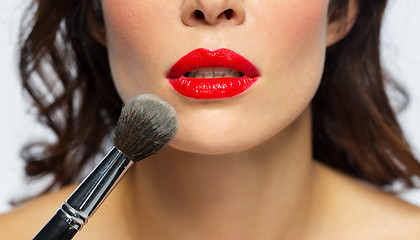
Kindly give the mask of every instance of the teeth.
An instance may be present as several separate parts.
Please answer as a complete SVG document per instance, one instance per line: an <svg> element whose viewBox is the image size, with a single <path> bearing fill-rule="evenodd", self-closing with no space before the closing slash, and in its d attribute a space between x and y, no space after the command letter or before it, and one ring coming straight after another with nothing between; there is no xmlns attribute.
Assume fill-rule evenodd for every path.
<svg viewBox="0 0 420 240"><path fill-rule="evenodd" d="M232 77L240 77L244 76L244 74L238 71L232 69L224 68L198 68L200 69L195 69L191 71L186 73L184 76L190 78L213 78Z"/></svg>

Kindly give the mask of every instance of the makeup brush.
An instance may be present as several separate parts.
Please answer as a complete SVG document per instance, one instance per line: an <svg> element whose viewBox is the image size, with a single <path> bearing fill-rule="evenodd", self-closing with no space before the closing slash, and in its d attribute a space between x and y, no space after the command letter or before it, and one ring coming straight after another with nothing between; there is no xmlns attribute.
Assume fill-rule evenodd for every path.
<svg viewBox="0 0 420 240"><path fill-rule="evenodd" d="M83 181L62 205L51 219L40 231L33 239L38 240L63 240L72 239L75 234L83 227L114 188L134 162L137 162L155 153L162 147L175 135L177 128L177 124L176 113L172 106L164 100L153 95L144 94L136 96L127 102L122 111L119 119L117 125L114 138L114 146L98 165Z"/></svg>

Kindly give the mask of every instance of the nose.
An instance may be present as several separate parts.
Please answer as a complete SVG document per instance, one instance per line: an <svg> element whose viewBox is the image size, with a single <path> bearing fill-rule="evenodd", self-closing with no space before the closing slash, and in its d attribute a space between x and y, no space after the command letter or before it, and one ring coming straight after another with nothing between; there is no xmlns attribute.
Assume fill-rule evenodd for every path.
<svg viewBox="0 0 420 240"><path fill-rule="evenodd" d="M242 24L245 20L245 10L243 5L242 0L184 0L182 8L182 20L184 24L188 26L203 25L213 25L223 24L238 25Z"/></svg>

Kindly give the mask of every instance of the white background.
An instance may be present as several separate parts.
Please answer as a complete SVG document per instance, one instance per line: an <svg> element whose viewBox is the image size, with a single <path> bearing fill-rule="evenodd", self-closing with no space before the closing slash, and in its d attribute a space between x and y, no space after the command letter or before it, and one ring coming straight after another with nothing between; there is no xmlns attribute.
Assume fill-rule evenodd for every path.
<svg viewBox="0 0 420 240"><path fill-rule="evenodd" d="M38 139L47 137L46 130L34 123L34 119L25 103L17 75L17 48L16 43L19 20L29 0L1 0L0 5L0 105L1 112L0 123L0 212L4 212L10 209L8 200L22 196L33 189L27 187L23 172L23 162L19 156L19 148L30 139ZM420 0L410 0L398 1L392 0L386 14L382 45L385 64L392 74L409 90L411 97L411 102L409 106L399 117L408 138L418 158L420 158L420 128L418 124L420 120L420 16ZM403 197L420 206L420 190L405 193Z"/></svg>

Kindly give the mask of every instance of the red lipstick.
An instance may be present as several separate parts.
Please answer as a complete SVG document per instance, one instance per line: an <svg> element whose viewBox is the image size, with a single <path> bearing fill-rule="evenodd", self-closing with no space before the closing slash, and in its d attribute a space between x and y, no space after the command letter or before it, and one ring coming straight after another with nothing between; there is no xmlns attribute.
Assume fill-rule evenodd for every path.
<svg viewBox="0 0 420 240"><path fill-rule="evenodd" d="M190 52L174 64L167 75L169 82L177 92L187 97L198 99L212 99L233 97L243 92L253 85L258 80L260 75L256 67L245 58L237 53L231 50L223 48L212 51L204 48L200 48Z"/></svg>

